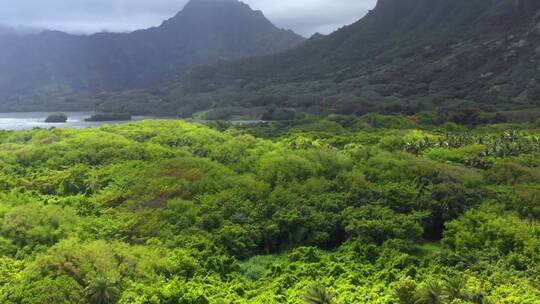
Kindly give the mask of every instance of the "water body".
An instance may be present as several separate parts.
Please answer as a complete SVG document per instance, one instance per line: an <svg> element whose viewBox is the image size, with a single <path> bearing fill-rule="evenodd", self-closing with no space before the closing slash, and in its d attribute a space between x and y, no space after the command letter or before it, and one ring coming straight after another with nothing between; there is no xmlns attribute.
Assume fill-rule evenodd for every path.
<svg viewBox="0 0 540 304"><path fill-rule="evenodd" d="M45 119L52 113L48 112L25 112L21 113L0 113L0 130L23 130L35 128L49 128L53 127L58 128L64 128L68 127L73 128L87 128L98 127L104 125L123 124L135 121L140 121L148 119L162 119L164 118L149 116L133 116L131 121L86 122L84 119L88 118L94 113L88 112L64 112L68 117L68 121L65 123L44 123Z"/></svg>

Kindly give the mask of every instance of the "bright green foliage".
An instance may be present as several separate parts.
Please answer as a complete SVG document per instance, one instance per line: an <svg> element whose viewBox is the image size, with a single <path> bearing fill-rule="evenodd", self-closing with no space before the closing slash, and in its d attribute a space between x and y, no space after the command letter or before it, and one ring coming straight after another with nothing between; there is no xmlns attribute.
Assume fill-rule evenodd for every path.
<svg viewBox="0 0 540 304"><path fill-rule="evenodd" d="M310 119L296 122L233 126L215 123L208 125L178 121L152 121L82 130L61 129L0 132L0 304L79 303L160 304L222 303L226 304L331 303L402 304L425 303L540 303L540 177L539 133L529 125L516 125L507 133L505 124L468 130L458 126L420 128L409 119L377 116L363 118L331 117L326 120Z"/></svg>
<svg viewBox="0 0 540 304"><path fill-rule="evenodd" d="M333 300L334 296L332 293L327 290L325 286L318 283L314 283L307 291L303 301L307 304L334 304L337 303Z"/></svg>

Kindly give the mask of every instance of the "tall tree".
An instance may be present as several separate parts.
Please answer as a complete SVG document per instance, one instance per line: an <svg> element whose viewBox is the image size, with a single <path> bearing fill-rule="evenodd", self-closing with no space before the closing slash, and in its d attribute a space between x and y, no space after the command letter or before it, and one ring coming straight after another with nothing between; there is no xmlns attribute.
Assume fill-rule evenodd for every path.
<svg viewBox="0 0 540 304"><path fill-rule="evenodd" d="M415 304L415 293L417 288L417 284L412 278L407 276L403 278L397 282L394 288L394 295L397 299L399 304Z"/></svg>
<svg viewBox="0 0 540 304"><path fill-rule="evenodd" d="M304 298L304 302L307 304L337 304L334 299L335 294L327 290L327 288L322 284L318 283L314 283L308 290Z"/></svg>
<svg viewBox="0 0 540 304"><path fill-rule="evenodd" d="M446 297L449 301L452 301L456 299L462 299L466 298L466 282L463 278L459 276L454 276L456 277L450 277L445 280L444 285L444 293Z"/></svg>
<svg viewBox="0 0 540 304"><path fill-rule="evenodd" d="M439 284L434 282L430 282L418 290L416 297L416 304L443 304L443 292L442 288Z"/></svg>
<svg viewBox="0 0 540 304"><path fill-rule="evenodd" d="M119 290L116 286L115 282L107 278L103 277L97 277L85 288L85 299L88 304L114 304L118 302L119 296L120 294Z"/></svg>

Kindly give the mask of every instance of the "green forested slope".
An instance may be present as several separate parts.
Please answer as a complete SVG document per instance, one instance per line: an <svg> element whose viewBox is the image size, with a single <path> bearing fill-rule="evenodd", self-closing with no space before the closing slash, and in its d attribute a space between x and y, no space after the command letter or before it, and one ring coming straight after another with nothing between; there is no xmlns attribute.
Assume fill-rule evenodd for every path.
<svg viewBox="0 0 540 304"><path fill-rule="evenodd" d="M436 127L419 124L415 118L370 115L360 118L333 116L326 120L307 120L290 125L278 124L232 127L215 122L209 126L179 121L152 121L87 130L55 129L0 133L0 303L302 303L309 298L317 303L540 303L540 174L538 125L495 125L470 129L451 124Z"/></svg>
<svg viewBox="0 0 540 304"><path fill-rule="evenodd" d="M106 110L111 108L174 113L188 116L198 111L212 110L212 117L226 118L232 115L256 115L277 120L279 110L292 110L303 113L320 114L333 113L362 115L369 112L409 114L427 110L446 112L458 109L472 109L487 112L533 109L538 107L540 99L539 59L540 55L540 7L538 1L490 0L380 0L374 9L362 19L327 36L317 35L297 47L275 55L198 67L177 81L147 91L105 95L96 103L99 108Z"/></svg>

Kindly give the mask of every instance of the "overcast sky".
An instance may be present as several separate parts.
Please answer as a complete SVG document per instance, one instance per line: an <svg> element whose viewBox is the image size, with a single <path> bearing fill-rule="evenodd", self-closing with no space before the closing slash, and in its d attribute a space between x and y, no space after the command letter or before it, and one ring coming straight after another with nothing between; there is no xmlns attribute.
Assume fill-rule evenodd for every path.
<svg viewBox="0 0 540 304"><path fill-rule="evenodd" d="M0 24L15 27L22 27L61 30L73 33L89 33L101 31L108 31L123 32L158 25L164 20L171 17L181 10L188 0L0 0ZM268 18L279 27L293 30L305 36L309 36L316 32L327 34L344 25L354 22L374 7L376 0L243 0L254 9L263 11Z"/></svg>

